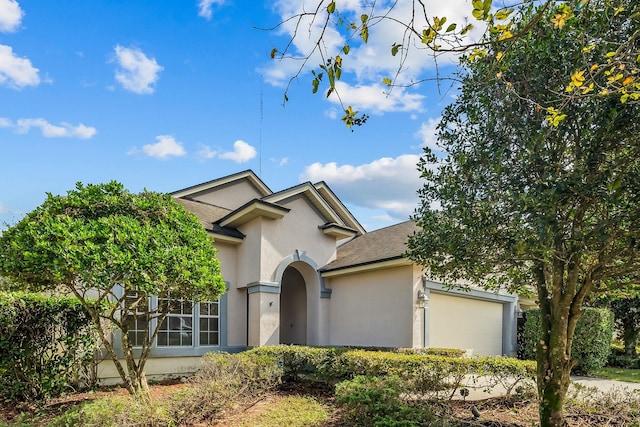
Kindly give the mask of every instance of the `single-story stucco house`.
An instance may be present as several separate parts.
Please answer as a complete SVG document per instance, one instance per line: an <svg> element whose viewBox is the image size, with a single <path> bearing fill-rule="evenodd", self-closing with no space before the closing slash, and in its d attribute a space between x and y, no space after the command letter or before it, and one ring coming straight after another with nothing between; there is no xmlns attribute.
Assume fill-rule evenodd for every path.
<svg viewBox="0 0 640 427"><path fill-rule="evenodd" d="M284 343L320 346L445 347L466 349L472 355L512 355L516 347L515 333L518 296L509 294L488 292L477 289L467 292L448 290L425 275L423 269L403 257L407 237L416 230L416 224L408 221L371 232L366 231L325 182L308 182L274 193L251 169L174 192L172 196L189 211L193 212L214 239L228 291L216 302L183 305L180 310L170 314L166 327L158 336L147 367L147 374L179 374L193 371L201 355L211 351L238 351L249 347ZM100 363L98 375L102 378L118 377L110 361Z"/></svg>

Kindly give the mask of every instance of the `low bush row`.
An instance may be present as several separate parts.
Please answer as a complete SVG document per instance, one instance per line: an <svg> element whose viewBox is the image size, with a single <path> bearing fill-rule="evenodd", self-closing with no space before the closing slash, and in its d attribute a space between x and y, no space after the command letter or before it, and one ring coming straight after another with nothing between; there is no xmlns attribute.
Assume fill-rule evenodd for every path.
<svg viewBox="0 0 640 427"><path fill-rule="evenodd" d="M247 351L248 354L264 355L278 358L282 366L285 380L294 380L301 376L309 376L318 380L333 383L358 376L395 377L402 381L404 392L416 396L439 399L449 398L463 388L474 388L491 389L499 384L509 393L519 384L532 382L535 375L535 366L534 362L502 357L451 357L428 354L412 354L408 352L391 352L359 350L344 348L321 348L279 345L260 347Z"/></svg>

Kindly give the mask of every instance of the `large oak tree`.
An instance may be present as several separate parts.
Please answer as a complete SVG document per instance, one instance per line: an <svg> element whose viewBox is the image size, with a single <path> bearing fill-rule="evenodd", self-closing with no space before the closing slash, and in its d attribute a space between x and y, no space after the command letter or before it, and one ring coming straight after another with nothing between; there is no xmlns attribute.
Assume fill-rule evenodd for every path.
<svg viewBox="0 0 640 427"><path fill-rule="evenodd" d="M606 292L608 286L625 283L640 267L640 107L604 90L595 95L578 78L567 84L567 76L624 45L637 55L640 51L637 36L640 27L635 0L567 1L571 17L558 26L555 9L544 10L537 25L527 26L540 10L532 5L522 9L514 28L527 31L507 44L486 44L486 55L467 57L460 73L461 91L455 103L445 109L438 136L447 158L440 160L427 150L420 165L425 184L420 191L421 205L415 218L422 230L409 240L409 257L428 268L431 275L452 283L468 279L487 288L507 288L515 292L528 286L536 290L541 313L541 328L537 348L537 375L541 426L565 426L562 409L570 379L572 338L585 301L593 292Z"/></svg>

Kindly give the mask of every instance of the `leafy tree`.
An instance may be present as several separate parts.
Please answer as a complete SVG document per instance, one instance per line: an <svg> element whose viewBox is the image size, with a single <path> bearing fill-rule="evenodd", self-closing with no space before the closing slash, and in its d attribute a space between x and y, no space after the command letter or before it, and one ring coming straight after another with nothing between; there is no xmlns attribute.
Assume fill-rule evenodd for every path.
<svg viewBox="0 0 640 427"><path fill-rule="evenodd" d="M157 308L149 308L148 297L154 295L166 301L217 299L225 289L214 247L198 220L168 195L145 191L139 194L131 194L119 182L85 186L79 183L65 196L48 195L45 202L0 236L0 273L26 288L37 291L60 291L75 295L89 312L99 332L102 345L113 361L128 391L146 397L148 389L144 369L152 343L162 322L172 307L171 303L159 304ZM135 353L128 333L132 324L145 325L146 331L141 348ZM111 329L119 331L126 367L126 371L119 358L112 339ZM151 319L157 319L155 331L150 329Z"/></svg>
<svg viewBox="0 0 640 427"><path fill-rule="evenodd" d="M615 2L621 10L613 11L609 0L588 1L565 2L575 14L560 27L552 23L556 10L544 10L537 26L527 25L541 11L532 5L522 9L514 30L526 29L526 33L511 41L507 49L488 43L486 55L466 57L461 72L461 92L455 103L445 109L438 135L447 157L440 162L427 148L419 166L426 184L420 191L421 205L414 217L422 230L409 239L409 257L449 284L468 279L487 288L505 288L515 291L527 286L536 288L541 315L541 327L536 352L541 426L564 426L565 422L562 410L574 361L571 356L574 331L585 301L593 291L605 292L616 283L622 284L640 268L640 130L638 103L624 102L618 94L602 93L597 96L565 96L567 85L565 77L589 60L585 55L606 55L617 41L621 45L639 34L640 22L630 17L638 7L635 0ZM563 121L543 106L562 104ZM640 51L637 39L632 47L636 53Z"/></svg>
<svg viewBox="0 0 640 427"><path fill-rule="evenodd" d="M516 0L497 3L490 0L472 0L468 9L470 21L454 22L451 17L437 15L426 1L402 2L395 1L349 2L337 0L317 0L309 5L301 3L297 11L269 30L289 31L291 35L284 46L272 48L271 57L277 60L295 60L300 65L284 93L284 100L288 101L289 85L318 60L320 64L311 71L312 92L337 96L342 103L337 83L352 72L353 53L375 39L387 37L389 51L397 66L394 71L383 71L377 78L391 92L395 86L405 87L416 85L432 78L425 73L413 77L409 59L422 56L437 63L442 56L466 51L472 56L484 56L489 51L509 50L515 39L527 35L529 30L539 24L561 30L566 24L578 20L584 9L598 9L599 20L604 26L596 39L583 38L575 40L584 48L584 55L573 66L563 70L564 90L559 91L560 98L591 97L601 93L614 94L625 102L640 102L639 64L635 47L640 34L628 31L640 15L640 6L629 0L573 0L568 2L563 0ZM343 105L345 113L342 119L348 127L362 125L367 121L367 115L356 110L356 106ZM542 107L554 109L556 122L562 120L564 112L557 106L550 104ZM529 13L525 22L520 12L534 4L540 5L534 13ZM606 45L608 49L598 49L592 53L595 40ZM409 70L411 79L404 77ZM619 33L624 33L627 38L621 38ZM484 31L485 38L478 39ZM380 58L380 62L389 60Z"/></svg>

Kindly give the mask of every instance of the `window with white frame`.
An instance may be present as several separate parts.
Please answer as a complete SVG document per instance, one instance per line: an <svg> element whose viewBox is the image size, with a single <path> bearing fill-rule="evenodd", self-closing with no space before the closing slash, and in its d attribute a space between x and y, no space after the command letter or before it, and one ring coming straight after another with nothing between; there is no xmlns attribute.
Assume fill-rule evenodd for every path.
<svg viewBox="0 0 640 427"><path fill-rule="evenodd" d="M159 306L166 304L171 304L171 308L167 315L160 325L157 337L157 346L193 346L193 314L194 316L193 304L191 301L183 300L176 300L172 301L167 299L158 299Z"/></svg>
<svg viewBox="0 0 640 427"><path fill-rule="evenodd" d="M128 338L130 343L135 347L142 346L144 342L146 342L148 333L147 326L148 321L146 312L149 304L149 299L146 295L133 291L128 291L125 297L125 305L132 310L134 314L128 316L125 323L128 328Z"/></svg>
<svg viewBox="0 0 640 427"><path fill-rule="evenodd" d="M127 292L125 303L130 307L136 303L138 307L161 308L163 304L170 304L170 309L164 320L160 323L158 332L154 345L159 348L176 347L220 346L220 301L206 301L195 304L188 300L171 300L154 297L146 298L140 298L137 292ZM141 346L147 338L147 317L144 312L138 309L135 315L128 316L127 320L129 340L135 348ZM151 320L150 331L155 328L157 320Z"/></svg>
<svg viewBox="0 0 640 427"><path fill-rule="evenodd" d="M199 305L200 310L199 317L199 340L201 346L209 345L214 346L219 345L219 304L217 300L212 302L201 302Z"/></svg>

